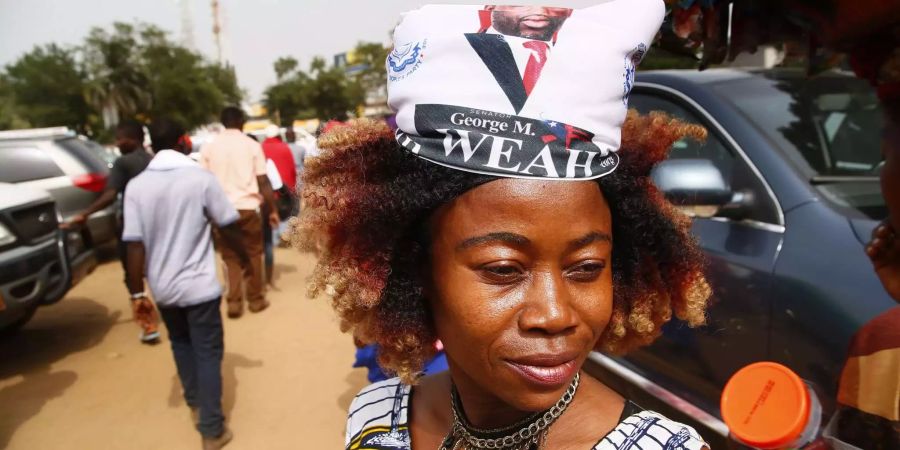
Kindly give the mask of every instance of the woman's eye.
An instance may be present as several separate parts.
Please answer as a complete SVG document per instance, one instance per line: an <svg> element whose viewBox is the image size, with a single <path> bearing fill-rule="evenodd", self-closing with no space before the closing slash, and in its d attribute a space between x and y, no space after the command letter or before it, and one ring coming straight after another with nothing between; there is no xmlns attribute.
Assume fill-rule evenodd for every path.
<svg viewBox="0 0 900 450"><path fill-rule="evenodd" d="M514 265L496 265L492 266L485 266L480 269L484 277L490 281L497 282L507 282L514 281L522 275L522 270L518 267Z"/></svg>
<svg viewBox="0 0 900 450"><path fill-rule="evenodd" d="M588 262L576 266L569 271L569 276L578 281L592 281L599 277L599 276L603 271L605 267L605 262Z"/></svg>

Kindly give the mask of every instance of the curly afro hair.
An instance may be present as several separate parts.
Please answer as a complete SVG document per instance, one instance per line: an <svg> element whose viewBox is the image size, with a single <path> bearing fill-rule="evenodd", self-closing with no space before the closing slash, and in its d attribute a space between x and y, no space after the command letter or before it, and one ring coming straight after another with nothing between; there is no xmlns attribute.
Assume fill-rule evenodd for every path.
<svg viewBox="0 0 900 450"><path fill-rule="evenodd" d="M424 291L423 268L429 264L427 226L428 217L440 206L476 186L498 178L444 168L411 155L397 144L393 134L384 123L363 120L320 137L321 156L306 162L302 195L305 205L301 216L292 222L294 246L318 254L319 260L307 292L313 298L324 292L330 295L344 330L351 332L358 341L380 345L379 364L412 384L426 360L434 355L435 333ZM609 353L622 353L653 341L673 314L694 327L703 323L710 290L703 274L703 257L690 233L690 220L669 203L651 181L650 172L655 165L666 158L671 144L682 138L706 139L704 128L680 122L658 112L643 116L631 111L623 125L620 167L612 174L597 180L612 212L614 240L612 262L614 293L612 318L596 348Z"/></svg>

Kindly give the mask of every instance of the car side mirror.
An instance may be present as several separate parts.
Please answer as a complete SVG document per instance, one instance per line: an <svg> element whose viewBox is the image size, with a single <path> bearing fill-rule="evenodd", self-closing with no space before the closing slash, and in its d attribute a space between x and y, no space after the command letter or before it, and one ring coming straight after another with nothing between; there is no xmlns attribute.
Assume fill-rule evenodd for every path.
<svg viewBox="0 0 900 450"><path fill-rule="evenodd" d="M664 194L666 198L686 214L692 217L709 218L717 216L741 219L752 202L752 195L747 192L733 192L719 169L711 161L704 159L677 159L663 161L653 170L652 177L655 183Z"/></svg>

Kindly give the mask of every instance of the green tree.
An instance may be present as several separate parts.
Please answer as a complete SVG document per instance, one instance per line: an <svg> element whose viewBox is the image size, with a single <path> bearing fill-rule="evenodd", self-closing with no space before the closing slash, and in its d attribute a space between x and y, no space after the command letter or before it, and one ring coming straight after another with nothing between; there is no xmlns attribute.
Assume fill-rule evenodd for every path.
<svg viewBox="0 0 900 450"><path fill-rule="evenodd" d="M147 115L151 117L167 116L177 120L189 129L212 122L225 103L225 95L208 75L208 67L199 55L185 48L174 45L166 39L147 41L141 50L142 63L148 78L148 89L153 100Z"/></svg>
<svg viewBox="0 0 900 450"><path fill-rule="evenodd" d="M324 58L318 56L314 57L310 64L310 69L309 69L311 73L317 73L323 71L327 68L327 64Z"/></svg>
<svg viewBox="0 0 900 450"><path fill-rule="evenodd" d="M285 77L295 70L296 70L299 64L295 58L287 56L289 57L281 57L276 60L273 65L277 80L282 81Z"/></svg>
<svg viewBox="0 0 900 450"><path fill-rule="evenodd" d="M0 73L0 130L26 128L30 127L29 123L20 117L18 112L14 94L5 76Z"/></svg>
<svg viewBox="0 0 900 450"><path fill-rule="evenodd" d="M113 115L115 119L130 117L145 119L161 116L167 116L179 121L190 129L213 121L225 103L238 104L243 97L233 67L210 63L199 54L172 42L166 32L152 25L114 23L111 33L95 27L85 41L84 54L90 77L87 96L94 108L106 118Z"/></svg>
<svg viewBox="0 0 900 450"><path fill-rule="evenodd" d="M318 56L311 61L309 71L295 70L292 75L286 76L266 89L263 102L272 119L286 123L298 118L317 118L321 120L339 119L344 121L353 110L364 101L364 90L357 79L346 75L343 68L335 67L328 68L326 61ZM279 61L289 60L293 58L279 58ZM279 65L275 63L276 72Z"/></svg>
<svg viewBox="0 0 900 450"><path fill-rule="evenodd" d="M358 64L362 64L365 68L357 74L357 78L365 90L369 92L379 92L385 88L387 84L387 77L385 67L385 63L390 50L380 43L374 42L359 42L354 51Z"/></svg>
<svg viewBox="0 0 900 450"><path fill-rule="evenodd" d="M86 74L77 60L73 51L53 44L36 47L7 67L4 88L12 93L14 112L8 114L17 120L13 125L22 125L39 127L52 126L68 126L83 131L87 128L91 114L91 110L84 97L87 80Z"/></svg>
<svg viewBox="0 0 900 450"><path fill-rule="evenodd" d="M234 67L230 65L221 65L217 63L206 64L205 69L209 78L217 87L222 94L224 99L227 104L234 105L240 104L243 99L246 95L240 87L238 83L236 73Z"/></svg>
<svg viewBox="0 0 900 450"><path fill-rule="evenodd" d="M239 86L233 67L210 63L199 54L173 43L166 32L151 25L114 23L110 28L92 28L81 47L66 49L52 44L34 49L6 68L5 73L0 72L0 128L65 125L87 133L109 133L108 127L122 118L150 119L163 115L172 117L190 128L208 123L214 119L225 104L239 104L244 95Z"/></svg>
<svg viewBox="0 0 900 450"><path fill-rule="evenodd" d="M264 93L263 103L269 113L271 119L277 123L291 123L296 117L309 115L307 92L309 80L307 74L297 70L299 63L295 58L288 56L279 58L272 64L276 75L276 83L268 87Z"/></svg>
<svg viewBox="0 0 900 450"><path fill-rule="evenodd" d="M321 120L337 119L342 121L348 119L348 113L355 110L357 106L363 103L365 97L364 90L357 80L348 77L342 68L334 67L328 69L322 68L313 72L314 76L309 86L308 93L309 106L314 110L317 118Z"/></svg>
<svg viewBox="0 0 900 450"><path fill-rule="evenodd" d="M310 108L308 95L311 81L306 73L298 72L292 76L268 87L264 93L263 103L273 120L278 120L282 123L289 123L298 118L307 118L315 116L315 112Z"/></svg>
<svg viewBox="0 0 900 450"><path fill-rule="evenodd" d="M93 28L86 39L83 49L84 62L90 77L86 87L86 99L93 108L102 114L104 125L108 128L113 127L122 117L132 117L149 109L152 101L148 91L148 77L141 66L140 55L133 50L139 45L134 26L122 23L114 23L112 34L100 28Z"/></svg>

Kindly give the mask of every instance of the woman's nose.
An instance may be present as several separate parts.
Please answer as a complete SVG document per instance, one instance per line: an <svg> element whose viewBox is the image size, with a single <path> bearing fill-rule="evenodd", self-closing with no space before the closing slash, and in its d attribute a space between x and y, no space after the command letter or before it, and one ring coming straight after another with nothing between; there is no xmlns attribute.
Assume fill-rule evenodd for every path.
<svg viewBox="0 0 900 450"><path fill-rule="evenodd" d="M543 272L535 275L532 282L527 291L519 318L519 327L523 331L552 335L564 333L576 326L576 314L572 307L572 296L561 273L549 272Z"/></svg>

